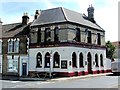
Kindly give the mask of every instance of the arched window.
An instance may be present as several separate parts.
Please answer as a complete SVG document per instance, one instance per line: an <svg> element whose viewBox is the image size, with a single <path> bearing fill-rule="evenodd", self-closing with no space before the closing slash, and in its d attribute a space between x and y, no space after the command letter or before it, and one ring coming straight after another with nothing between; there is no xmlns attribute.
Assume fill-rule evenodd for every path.
<svg viewBox="0 0 120 90"><path fill-rule="evenodd" d="M59 35L59 31L58 27L55 27L54 32L54 41L56 44L59 40L59 36L57 35Z"/></svg>
<svg viewBox="0 0 120 90"><path fill-rule="evenodd" d="M42 66L42 57L41 53L38 53L36 59L36 67L37 67L41 68Z"/></svg>
<svg viewBox="0 0 120 90"><path fill-rule="evenodd" d="M79 66L82 67L83 67L83 55L84 54L80 53L79 58Z"/></svg>
<svg viewBox="0 0 120 90"><path fill-rule="evenodd" d="M45 68L50 68L50 54L47 52L45 55Z"/></svg>
<svg viewBox="0 0 120 90"><path fill-rule="evenodd" d="M80 29L78 28L76 28L76 41L79 42L81 41L80 33Z"/></svg>
<svg viewBox="0 0 120 90"><path fill-rule="evenodd" d="M54 55L53 60L53 67L55 68L59 68L60 66L60 56L57 51Z"/></svg>
<svg viewBox="0 0 120 90"><path fill-rule="evenodd" d="M97 33L97 44L100 45L101 45L101 37L100 33Z"/></svg>
<svg viewBox="0 0 120 90"><path fill-rule="evenodd" d="M97 68L98 66L98 56L99 55L95 54L95 61Z"/></svg>
<svg viewBox="0 0 120 90"><path fill-rule="evenodd" d="M100 58L100 65L103 66L103 55L101 53Z"/></svg>
<svg viewBox="0 0 120 90"><path fill-rule="evenodd" d="M75 51L72 55L72 65L73 67L77 67L77 57Z"/></svg>
<svg viewBox="0 0 120 90"><path fill-rule="evenodd" d="M37 38L37 42L40 43L41 41L41 29L38 29Z"/></svg>

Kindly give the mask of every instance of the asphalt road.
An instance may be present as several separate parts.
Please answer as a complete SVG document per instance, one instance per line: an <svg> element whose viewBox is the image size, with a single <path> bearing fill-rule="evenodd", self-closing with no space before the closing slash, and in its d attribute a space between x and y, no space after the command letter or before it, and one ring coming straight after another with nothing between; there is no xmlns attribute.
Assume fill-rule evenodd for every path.
<svg viewBox="0 0 120 90"><path fill-rule="evenodd" d="M118 83L118 80L120 79L118 79L120 76L107 75L107 76L92 77L79 79L66 80L62 80L61 82L61 80L57 81L14 81L4 80L0 80L1 83L2 81L2 88L118 88L118 85L120 85L120 83Z"/></svg>

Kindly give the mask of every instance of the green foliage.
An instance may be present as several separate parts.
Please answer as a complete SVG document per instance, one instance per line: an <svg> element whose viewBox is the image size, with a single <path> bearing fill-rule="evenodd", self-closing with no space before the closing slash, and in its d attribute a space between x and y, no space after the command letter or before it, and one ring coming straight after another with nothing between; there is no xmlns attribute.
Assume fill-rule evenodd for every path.
<svg viewBox="0 0 120 90"><path fill-rule="evenodd" d="M115 48L117 48L113 45L112 44L110 41L107 41L106 44L106 57L110 59L113 59L114 58Z"/></svg>

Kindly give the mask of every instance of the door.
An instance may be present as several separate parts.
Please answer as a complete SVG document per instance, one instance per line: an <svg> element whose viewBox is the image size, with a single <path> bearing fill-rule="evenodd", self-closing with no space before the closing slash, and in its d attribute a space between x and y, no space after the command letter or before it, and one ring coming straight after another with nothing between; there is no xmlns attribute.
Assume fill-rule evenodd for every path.
<svg viewBox="0 0 120 90"><path fill-rule="evenodd" d="M92 58L90 53L89 52L87 56L88 64L88 73L91 74L92 74L92 70L91 63L91 58Z"/></svg>
<svg viewBox="0 0 120 90"><path fill-rule="evenodd" d="M27 74L27 63L22 63L22 76L26 76Z"/></svg>

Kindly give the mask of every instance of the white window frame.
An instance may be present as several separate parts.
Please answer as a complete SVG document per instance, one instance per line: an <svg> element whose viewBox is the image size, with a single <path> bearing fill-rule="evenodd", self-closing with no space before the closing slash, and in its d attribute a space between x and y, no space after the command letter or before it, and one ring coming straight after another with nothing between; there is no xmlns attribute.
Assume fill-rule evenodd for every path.
<svg viewBox="0 0 120 90"><path fill-rule="evenodd" d="M14 52L18 53L19 51L19 43L20 39L16 38L18 39L14 39Z"/></svg>
<svg viewBox="0 0 120 90"><path fill-rule="evenodd" d="M13 51L13 45L14 41L13 43L14 40L13 39L9 39L8 42L8 53L14 52Z"/></svg>

